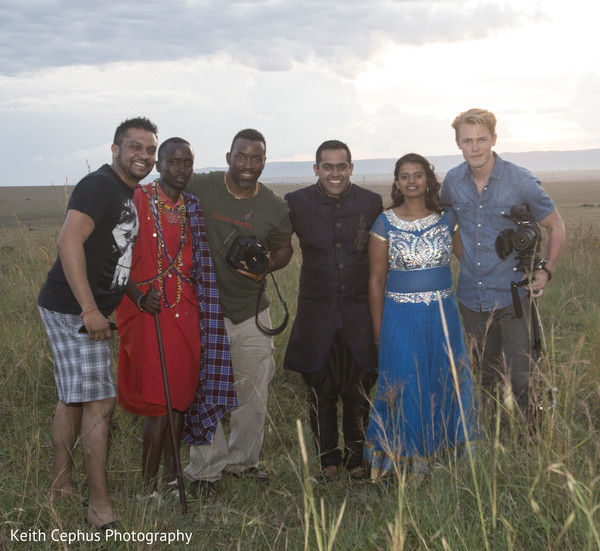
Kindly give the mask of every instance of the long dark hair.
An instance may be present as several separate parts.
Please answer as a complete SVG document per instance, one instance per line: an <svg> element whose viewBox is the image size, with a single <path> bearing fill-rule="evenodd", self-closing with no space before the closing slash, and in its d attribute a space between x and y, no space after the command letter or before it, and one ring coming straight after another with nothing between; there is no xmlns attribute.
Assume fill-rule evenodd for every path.
<svg viewBox="0 0 600 551"><path fill-rule="evenodd" d="M397 188L396 184L402 165L406 163L416 163L422 166L425 172L427 185L425 197L426 207L431 210L437 213L441 213L443 209L440 202L439 193L441 186L434 172L434 166L429 163L426 158L415 153L408 153L400 158L396 163L394 173L394 181L391 192L392 204L389 208L394 208L404 203L405 199L401 191Z"/></svg>

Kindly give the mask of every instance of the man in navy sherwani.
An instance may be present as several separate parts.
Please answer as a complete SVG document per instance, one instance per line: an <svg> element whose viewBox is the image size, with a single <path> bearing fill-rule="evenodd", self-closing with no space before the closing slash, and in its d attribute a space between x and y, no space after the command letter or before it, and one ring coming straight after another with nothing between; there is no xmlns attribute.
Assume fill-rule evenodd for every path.
<svg viewBox="0 0 600 551"><path fill-rule="evenodd" d="M370 227L382 210L382 196L350 183L353 167L350 150L345 143L335 140L323 142L317 151L314 169L318 182L314 185L286 194L293 228L299 239L303 260L301 271L297 313L286 352L284 368L301 373L309 391L310 421L322 470L319 479L326 482L337 478L341 466L345 467L353 478L363 478L365 474L362 464L362 449L369 408L368 394L377 378L377 353L373 338L368 302L368 244ZM337 408L339 399L343 405L343 427L344 449L339 448Z"/></svg>

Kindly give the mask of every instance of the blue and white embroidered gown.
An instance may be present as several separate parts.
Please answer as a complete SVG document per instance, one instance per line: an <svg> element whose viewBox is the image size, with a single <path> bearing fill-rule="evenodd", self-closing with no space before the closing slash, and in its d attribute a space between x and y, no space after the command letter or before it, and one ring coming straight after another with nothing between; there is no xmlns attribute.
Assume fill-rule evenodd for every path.
<svg viewBox="0 0 600 551"><path fill-rule="evenodd" d="M371 229L371 234L387 241L389 246L388 263L389 267L379 349L379 382L367 429L364 456L371 466L372 479L394 470L394 463L417 457L428 456L464 443L466 432L472 440L477 434L477 420L473 388L457 305L453 294L450 262L452 247L451 229L447 213L436 214L411 222L403 221L390 209L380 215ZM467 431L462 423L442 320L438 297L440 297L448 328L450 345L456 367L459 391L466 418Z"/></svg>

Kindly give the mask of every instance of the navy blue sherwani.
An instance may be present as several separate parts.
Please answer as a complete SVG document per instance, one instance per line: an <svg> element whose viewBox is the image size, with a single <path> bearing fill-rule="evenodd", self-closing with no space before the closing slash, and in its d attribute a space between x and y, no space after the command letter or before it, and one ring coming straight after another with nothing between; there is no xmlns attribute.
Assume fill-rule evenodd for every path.
<svg viewBox="0 0 600 551"><path fill-rule="evenodd" d="M372 327L368 304L368 279L369 275L368 248L369 232L373 223L382 210L382 200L380 195L353 184L338 198L329 197L322 192L319 185L314 185L286 194L285 198L289 204L293 228L299 239L303 260L301 270L297 312L284 361L284 367L293 371L306 372L319 371L323 366L331 348L336 330L343 329L354 359L360 369L367 371L375 371L377 367L376 350L373 340Z"/></svg>
<svg viewBox="0 0 600 551"><path fill-rule="evenodd" d="M355 409L354 414L362 418L364 408L368 408L360 397L361 386L368 390L374 381L377 368L377 352L373 340L372 326L368 303L368 283L369 273L368 250L369 230L382 209L381 195L352 184L338 197L331 197L325 194L321 185L317 184L286 194L293 228L299 239L303 259L301 269L297 311L284 360L284 368L302 373L312 395L311 422L319 450L322 454L321 465L338 465L341 461L341 454L333 448L337 448L337 420L335 413L337 398L341 397L345 409ZM360 428L355 426L349 430L354 440ZM357 425L360 420L356 419L343 425ZM317 400L319 412L316 418L313 409L317 409ZM344 434L348 448L348 434ZM360 458L354 457L353 461L360 462Z"/></svg>

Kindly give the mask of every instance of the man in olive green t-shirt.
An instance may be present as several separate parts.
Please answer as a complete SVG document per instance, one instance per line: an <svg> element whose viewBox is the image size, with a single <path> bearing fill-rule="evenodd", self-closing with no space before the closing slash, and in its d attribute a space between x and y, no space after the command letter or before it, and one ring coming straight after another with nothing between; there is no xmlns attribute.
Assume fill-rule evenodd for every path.
<svg viewBox="0 0 600 551"><path fill-rule="evenodd" d="M223 470L238 475L249 475L264 480L268 480L268 474L258 469L259 457L263 441L269 384L274 372L272 337L266 336L258 330L254 319L262 281L267 273L286 267L293 253L291 242L292 230L287 203L258 181L266 162L266 143L262 133L247 128L236 135L226 156L229 171L194 174L185 189L199 198L202 206L229 343L239 407L232 412L230 422L231 432L228 442L220 422L212 442L209 446L192 446L190 454L191 460L184 473L192 479L191 493L206 499L214 494L214 483L221 478ZM259 274L231 267L225 258L235 240L239 237L256 236L263 240L269 250L267 271ZM265 327L270 327L267 299L263 295L259 307L259 320Z"/></svg>

